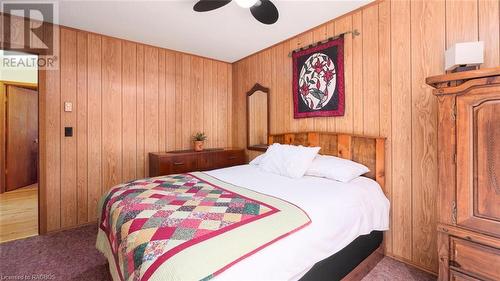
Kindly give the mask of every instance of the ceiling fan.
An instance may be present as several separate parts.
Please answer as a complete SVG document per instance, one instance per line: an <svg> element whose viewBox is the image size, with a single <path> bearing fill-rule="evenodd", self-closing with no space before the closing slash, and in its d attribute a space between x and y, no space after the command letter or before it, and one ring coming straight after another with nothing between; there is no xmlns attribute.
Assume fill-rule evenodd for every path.
<svg viewBox="0 0 500 281"><path fill-rule="evenodd" d="M279 14L277 9L275 5L269 0L234 0L240 7L245 8L249 8L253 16L260 22L267 25L274 24L278 20ZM214 10L222 7L230 3L233 0L199 0L193 7L194 11L199 12L204 12Z"/></svg>

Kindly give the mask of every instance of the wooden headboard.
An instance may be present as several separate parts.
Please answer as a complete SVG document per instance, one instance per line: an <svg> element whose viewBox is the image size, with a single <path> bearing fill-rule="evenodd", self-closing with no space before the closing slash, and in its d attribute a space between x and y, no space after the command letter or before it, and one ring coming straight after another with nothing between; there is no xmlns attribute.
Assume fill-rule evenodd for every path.
<svg viewBox="0 0 500 281"><path fill-rule="evenodd" d="M359 135L319 132L301 132L297 133L290 133L269 135L269 144L276 143L309 146L317 146L321 147L320 154L327 155L331 155L355 161L368 167L371 171L364 175L377 181L382 188L384 188L385 182L385 138L379 137L371 137Z"/></svg>

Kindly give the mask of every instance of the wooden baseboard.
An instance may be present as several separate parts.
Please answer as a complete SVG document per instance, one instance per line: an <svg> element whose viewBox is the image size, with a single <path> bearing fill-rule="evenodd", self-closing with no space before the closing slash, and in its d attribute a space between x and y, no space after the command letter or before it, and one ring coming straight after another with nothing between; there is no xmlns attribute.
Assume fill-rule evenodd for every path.
<svg viewBox="0 0 500 281"><path fill-rule="evenodd" d="M74 226L65 227L55 230L49 231L45 233L40 233L40 235L44 235L57 233L63 231L74 229L81 227L92 225L97 225L97 221L92 221L94 222L88 222L83 224L79 224Z"/></svg>
<svg viewBox="0 0 500 281"><path fill-rule="evenodd" d="M364 260L353 270L347 275L341 280L343 281L357 281L361 280L382 260L384 256L383 252L383 246L380 246L380 247Z"/></svg>

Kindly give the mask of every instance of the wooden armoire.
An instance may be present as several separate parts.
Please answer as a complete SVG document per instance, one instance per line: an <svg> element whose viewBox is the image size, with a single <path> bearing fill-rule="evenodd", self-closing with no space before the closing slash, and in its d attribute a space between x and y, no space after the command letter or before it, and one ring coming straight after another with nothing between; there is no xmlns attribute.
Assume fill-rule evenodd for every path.
<svg viewBox="0 0 500 281"><path fill-rule="evenodd" d="M427 83L435 88L433 92L438 98L438 142L439 183L438 200L438 234L439 280L500 280L500 68L490 68L442 75L427 78Z"/></svg>

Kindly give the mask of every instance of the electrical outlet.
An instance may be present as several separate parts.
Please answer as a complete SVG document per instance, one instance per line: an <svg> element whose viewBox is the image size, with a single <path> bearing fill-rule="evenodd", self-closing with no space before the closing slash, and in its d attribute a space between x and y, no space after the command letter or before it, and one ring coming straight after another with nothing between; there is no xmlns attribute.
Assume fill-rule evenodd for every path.
<svg viewBox="0 0 500 281"><path fill-rule="evenodd" d="M64 130L65 137L72 137L73 135L73 127L65 127Z"/></svg>

